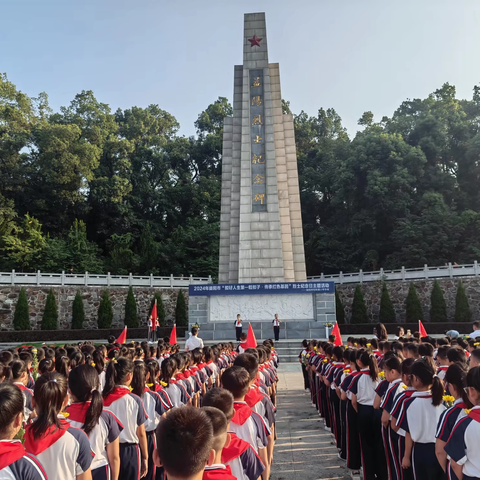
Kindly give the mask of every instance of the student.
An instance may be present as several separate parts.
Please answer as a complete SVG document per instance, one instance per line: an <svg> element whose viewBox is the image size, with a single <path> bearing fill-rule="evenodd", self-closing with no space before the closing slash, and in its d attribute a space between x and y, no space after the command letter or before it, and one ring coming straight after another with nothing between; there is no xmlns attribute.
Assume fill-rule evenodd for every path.
<svg viewBox="0 0 480 480"><path fill-rule="evenodd" d="M87 365L81 365L71 371L68 380L68 384L72 403L66 409L67 414L66 418L72 426L82 429L88 436L91 448L95 455L91 467L93 480L118 480L120 468L119 437L123 427L119 421L113 413L104 409L102 396L98 389L99 381L98 374L94 367Z"/></svg>
<svg viewBox="0 0 480 480"><path fill-rule="evenodd" d="M439 377L435 375L435 371L429 360L419 359L411 367L412 385L415 391L404 403L397 423L406 433L406 447L402 462L402 468L408 468L412 466L415 478L425 480L435 480L442 478L443 472L435 454L436 428L441 415L445 408L442 403L444 389L443 384Z"/></svg>
<svg viewBox="0 0 480 480"><path fill-rule="evenodd" d="M270 472L270 461L269 463L267 448L270 431L261 417L253 411L244 400L247 393L250 387L250 376L246 370L242 367L236 366L232 366L223 373L222 380L223 389L224 388L231 392L234 398L234 408L235 412L230 425L231 430L240 438L248 442L259 456L265 466L265 471L262 477L268 480Z"/></svg>
<svg viewBox="0 0 480 480"><path fill-rule="evenodd" d="M181 383L176 381L176 375L178 371L178 365L176 359L173 357L169 357L162 362L161 367L161 377L162 379L161 384L171 401L174 407L179 407L188 404L190 399L185 387Z"/></svg>
<svg viewBox="0 0 480 480"><path fill-rule="evenodd" d="M449 346L442 346L438 348L436 358L437 370L437 374L442 381L445 379L446 372L450 364L448 358L447 353L450 348Z"/></svg>
<svg viewBox="0 0 480 480"><path fill-rule="evenodd" d="M222 452L224 447L228 444L230 440L227 429L227 419L224 413L220 410L214 407L204 407L202 408L208 416L212 426L213 442L212 448L213 450L208 464L205 468L203 476L203 480L237 480L232 474L230 466L226 465L222 463Z"/></svg>
<svg viewBox="0 0 480 480"><path fill-rule="evenodd" d="M26 386L29 380L29 374L26 363L21 360L14 360L10 365L10 370L13 384L17 386L21 390L24 397L24 419L26 423L30 418L34 418L36 414L35 414L33 406L33 392L29 389Z"/></svg>
<svg viewBox="0 0 480 480"><path fill-rule="evenodd" d="M26 452L20 440L13 440L22 427L24 418L24 398L20 389L16 386L9 383L2 383L0 386L0 480L10 480L14 479L33 480L48 480L43 467L37 459Z"/></svg>
<svg viewBox="0 0 480 480"><path fill-rule="evenodd" d="M73 427L63 418L59 415L69 402L67 380L57 372L45 374L37 379L34 389L33 405L37 414L37 420L32 424L26 426L25 433L25 448L28 453L36 456L43 466L47 477L51 480L59 479L66 480L91 480L91 466L94 455L91 449L87 435L81 430Z"/></svg>
<svg viewBox="0 0 480 480"><path fill-rule="evenodd" d="M240 354L244 353L247 348L248 348L247 341L247 337L248 337L246 333L242 333L240 336L240 342L237 348L237 352Z"/></svg>
<svg viewBox="0 0 480 480"><path fill-rule="evenodd" d="M381 433L381 422L380 415L374 410L373 405L375 394L375 389L379 382L377 362L374 355L369 353L367 350L361 349L356 353L356 362L360 370L359 374L353 379L349 389L352 393L352 405L358 414L358 429L362 453L362 460L365 480L370 480L377 479L386 480L388 476L386 462Z"/></svg>
<svg viewBox="0 0 480 480"><path fill-rule="evenodd" d="M239 314L237 314L237 318L235 322L236 339L238 343L239 342L241 341L242 329L243 321L242 323L241 315Z"/></svg>
<svg viewBox="0 0 480 480"><path fill-rule="evenodd" d="M448 393L453 396L455 400L453 406L443 412L438 423L436 434L436 455L439 463L449 479L456 480L456 476L452 469L444 448L458 420L466 415L465 409L470 408L472 406L468 398L468 395L465 390L467 386L466 379L467 373L458 363L450 366L446 372L445 379L447 386Z"/></svg>
<svg viewBox="0 0 480 480"><path fill-rule="evenodd" d="M221 460L225 464L230 466L233 476L240 480L257 480L264 473L265 468L260 458L248 442L241 439L233 432L229 432L230 438L230 443L223 448ZM230 423L234 414L233 402L234 403L233 395L227 390L219 388L213 388L207 392L203 400L203 407L216 407L225 414L228 424L226 429L230 430Z"/></svg>
<svg viewBox="0 0 480 480"><path fill-rule="evenodd" d="M157 448L154 452L154 460L157 467L163 467L169 480L201 480L206 464L213 461L212 449L214 441L212 425L207 413L201 409L190 407L173 409L160 423L156 432Z"/></svg>
<svg viewBox="0 0 480 480"><path fill-rule="evenodd" d="M277 343L279 340L280 330L280 326L281 322L278 317L278 314L275 314L274 319L272 322L275 340Z"/></svg>
<svg viewBox="0 0 480 480"><path fill-rule="evenodd" d="M103 391L104 405L114 413L124 427L120 435L120 469L119 480L127 480L136 479L146 475L148 468L148 449L145 428L145 424L148 419L142 400L130 392L130 387L133 377L133 361L124 357L120 357L111 361L107 369L105 386Z"/></svg>
<svg viewBox="0 0 480 480"><path fill-rule="evenodd" d="M472 368L478 366L480 366L480 349L476 349L472 351L471 356L469 360L469 367Z"/></svg>
<svg viewBox="0 0 480 480"><path fill-rule="evenodd" d="M480 435L480 367L473 367L467 374L466 378L468 397L473 406L468 415L458 421L452 433L445 446L445 451L451 459L451 465L453 470L458 478L466 480L480 479L480 457L478 448Z"/></svg>

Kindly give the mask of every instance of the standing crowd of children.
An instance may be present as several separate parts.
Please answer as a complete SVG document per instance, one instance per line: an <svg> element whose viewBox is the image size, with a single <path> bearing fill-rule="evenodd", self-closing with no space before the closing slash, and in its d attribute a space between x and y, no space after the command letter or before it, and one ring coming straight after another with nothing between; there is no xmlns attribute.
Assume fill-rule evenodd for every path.
<svg viewBox="0 0 480 480"><path fill-rule="evenodd" d="M0 352L0 480L138 480L215 479L268 480L273 457L278 357L270 340L239 355L232 343L222 343L185 352L161 339L155 347L146 342L121 345L110 339L107 345L95 345L89 342L53 348L21 347Z"/></svg>
<svg viewBox="0 0 480 480"><path fill-rule="evenodd" d="M407 480L480 479L480 340L422 337L415 335L409 338L401 337L394 341L388 341L385 328L380 323L374 339L349 337L346 346L335 346L333 337L329 342L305 341L300 356L306 389L311 395L312 404L324 420L325 428L332 432L332 441L338 447L339 457L344 460L354 475L359 475L362 468L364 480Z"/></svg>

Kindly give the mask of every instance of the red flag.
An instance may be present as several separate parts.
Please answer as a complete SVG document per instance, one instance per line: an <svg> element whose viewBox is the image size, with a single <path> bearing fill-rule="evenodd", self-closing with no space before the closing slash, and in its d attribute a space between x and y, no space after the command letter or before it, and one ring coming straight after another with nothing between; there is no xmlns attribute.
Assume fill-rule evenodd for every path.
<svg viewBox="0 0 480 480"><path fill-rule="evenodd" d="M124 344L126 343L127 339L127 327L126 325L124 329L122 332L116 340L115 343Z"/></svg>
<svg viewBox="0 0 480 480"><path fill-rule="evenodd" d="M421 320L419 320L419 327L420 337L427 337L428 335L423 324Z"/></svg>
<svg viewBox="0 0 480 480"><path fill-rule="evenodd" d="M336 338L335 339L334 345L337 346L342 346L343 344L341 335L338 323L335 323L331 333L333 336L334 334Z"/></svg>
<svg viewBox="0 0 480 480"><path fill-rule="evenodd" d="M174 325L171 332L170 336L170 340L169 341L170 345L175 345L177 342L177 338L176 325Z"/></svg>
<svg viewBox="0 0 480 480"><path fill-rule="evenodd" d="M152 322L152 329L156 329L158 315L157 317L157 303L155 299L154 305L151 312Z"/></svg>
<svg viewBox="0 0 480 480"><path fill-rule="evenodd" d="M247 335L247 339L245 343L246 344L246 348L256 348L257 346L257 342L254 331L250 323L249 322L249 326Z"/></svg>

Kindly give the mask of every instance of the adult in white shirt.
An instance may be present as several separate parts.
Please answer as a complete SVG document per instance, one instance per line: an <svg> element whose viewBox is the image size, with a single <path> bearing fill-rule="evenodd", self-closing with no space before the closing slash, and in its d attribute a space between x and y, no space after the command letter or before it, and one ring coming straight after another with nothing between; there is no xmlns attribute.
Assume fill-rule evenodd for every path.
<svg viewBox="0 0 480 480"><path fill-rule="evenodd" d="M242 324L243 324L240 313L239 315L238 313L235 323L236 337L237 342L239 342L241 341L242 329Z"/></svg>
<svg viewBox="0 0 480 480"><path fill-rule="evenodd" d="M279 342L280 327L280 323L281 323L278 317L278 314L275 314L274 320L272 321L275 339L275 341Z"/></svg>
<svg viewBox="0 0 480 480"><path fill-rule="evenodd" d="M473 328L474 332L469 335L469 338L476 338L480 337L480 321L475 321L473 324Z"/></svg>
<svg viewBox="0 0 480 480"><path fill-rule="evenodd" d="M186 351L191 351L195 349L196 348L203 348L204 346L202 338L198 338L199 329L197 327L193 327L191 330L191 334L190 338L186 341L185 348Z"/></svg>

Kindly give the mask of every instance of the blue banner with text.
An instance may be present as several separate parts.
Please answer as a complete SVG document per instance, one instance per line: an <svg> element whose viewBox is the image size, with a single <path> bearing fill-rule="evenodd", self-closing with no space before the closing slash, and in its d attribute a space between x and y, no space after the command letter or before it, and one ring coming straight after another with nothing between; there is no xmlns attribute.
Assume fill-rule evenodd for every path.
<svg viewBox="0 0 480 480"><path fill-rule="evenodd" d="M334 282L317 282L270 283L234 284L198 285L189 285L189 295L192 296L231 295L270 294L296 294L329 293L333 294L335 290Z"/></svg>

